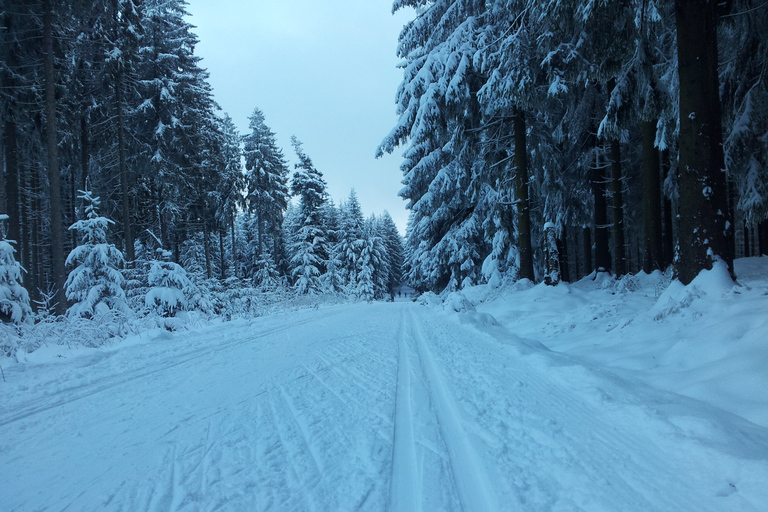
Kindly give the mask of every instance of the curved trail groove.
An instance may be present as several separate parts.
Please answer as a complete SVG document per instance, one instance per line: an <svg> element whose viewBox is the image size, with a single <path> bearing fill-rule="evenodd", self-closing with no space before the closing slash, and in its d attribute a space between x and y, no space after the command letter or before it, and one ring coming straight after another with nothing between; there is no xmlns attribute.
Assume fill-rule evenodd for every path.
<svg viewBox="0 0 768 512"><path fill-rule="evenodd" d="M620 379L607 372L579 364L496 327L482 327L458 316L410 302L344 305L236 322L180 333L150 336L108 349L77 354L57 362L11 366L0 390L0 509L4 511L48 510L169 511L308 510L474 511L647 510L760 511L768 501L768 430L711 406Z"/></svg>

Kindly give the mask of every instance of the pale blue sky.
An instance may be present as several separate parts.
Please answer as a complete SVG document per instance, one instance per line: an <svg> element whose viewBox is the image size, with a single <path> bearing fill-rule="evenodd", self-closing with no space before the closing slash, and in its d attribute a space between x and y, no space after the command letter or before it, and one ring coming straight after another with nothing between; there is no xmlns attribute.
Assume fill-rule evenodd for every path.
<svg viewBox="0 0 768 512"><path fill-rule="evenodd" d="M392 0L279 0L189 0L190 23L201 40L195 52L203 58L202 65L208 69L216 100L233 119L242 134L247 132L249 116L255 107L260 107L291 163L295 160L289 139L294 133L304 144L304 149L326 178L330 195L336 203L347 198L351 188L355 189L366 216L388 210L404 235L407 218L404 202L396 195L401 188L400 151L378 160L374 159L375 149L396 123L394 99L402 74L395 54L399 32L408 19L408 13L391 14Z"/></svg>

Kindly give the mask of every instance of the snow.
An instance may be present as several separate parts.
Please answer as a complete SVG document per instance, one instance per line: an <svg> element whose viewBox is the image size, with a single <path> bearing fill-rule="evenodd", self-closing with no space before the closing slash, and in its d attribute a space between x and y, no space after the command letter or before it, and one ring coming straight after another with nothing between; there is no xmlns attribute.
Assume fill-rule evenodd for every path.
<svg viewBox="0 0 768 512"><path fill-rule="evenodd" d="M2 361L6 382L0 382L0 504L2 511L52 510L634 510L759 511L768 503L768 349L768 257L737 260L738 286L731 285L720 266L683 286L658 272L616 279L600 274L573 284L477 286L440 298L431 293L418 300L336 305L210 325L179 332L155 329L99 349L69 348L50 343L19 362Z"/></svg>

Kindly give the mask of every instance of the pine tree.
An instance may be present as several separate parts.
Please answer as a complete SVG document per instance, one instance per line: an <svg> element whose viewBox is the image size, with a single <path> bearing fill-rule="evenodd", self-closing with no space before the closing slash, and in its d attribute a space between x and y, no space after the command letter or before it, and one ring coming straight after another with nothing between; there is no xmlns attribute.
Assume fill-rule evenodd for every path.
<svg viewBox="0 0 768 512"><path fill-rule="evenodd" d="M66 280L66 295L71 304L68 315L93 318L112 309L125 313L129 313L124 288L125 280L120 270L125 262L123 254L107 240L107 229L114 223L109 219L99 216L98 209L100 202L99 198L93 196L90 190L80 191L80 197L85 205L86 219L78 221L69 227L81 236L82 244L74 248L67 257L66 264L74 267Z"/></svg>

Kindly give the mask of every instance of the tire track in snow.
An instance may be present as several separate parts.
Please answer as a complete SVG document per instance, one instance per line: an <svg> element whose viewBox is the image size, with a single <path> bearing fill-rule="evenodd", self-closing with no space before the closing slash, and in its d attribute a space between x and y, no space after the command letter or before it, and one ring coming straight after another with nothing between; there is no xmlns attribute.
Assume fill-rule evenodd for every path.
<svg viewBox="0 0 768 512"><path fill-rule="evenodd" d="M414 510L421 510L421 498L417 483L420 479L417 462L413 423L413 416L411 408L411 372L409 360L409 354L406 341L406 317L403 309L398 337L398 362L395 412L393 421L394 426L392 465L390 498L389 509L396 512Z"/></svg>
<svg viewBox="0 0 768 512"><path fill-rule="evenodd" d="M485 468L470 443L462 424L460 411L450 391L442 377L436 362L430 350L426 339L413 312L409 311L413 335L423 371L427 379L431 399L434 404L439 424L451 463L451 469L464 510L493 511L498 510L492 486L487 478Z"/></svg>

